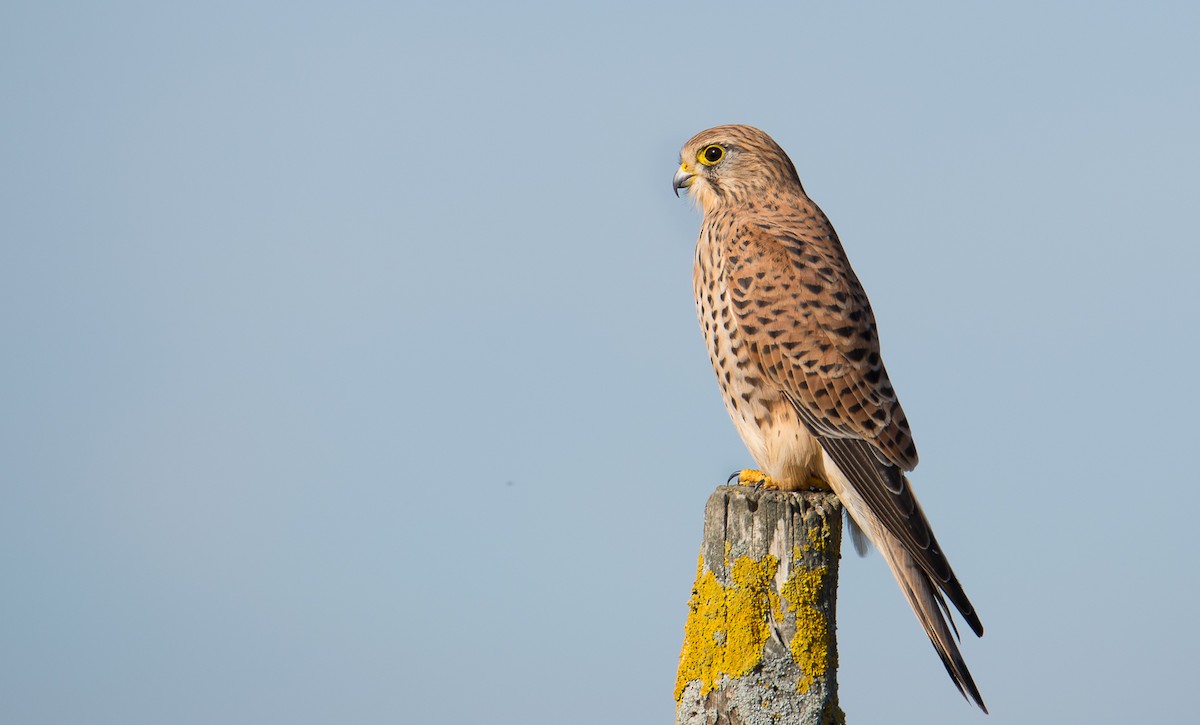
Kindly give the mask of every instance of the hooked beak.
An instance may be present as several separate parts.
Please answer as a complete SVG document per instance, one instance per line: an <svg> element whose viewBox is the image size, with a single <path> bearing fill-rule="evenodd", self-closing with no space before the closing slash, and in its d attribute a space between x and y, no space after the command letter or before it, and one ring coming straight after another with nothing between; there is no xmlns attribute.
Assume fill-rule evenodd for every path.
<svg viewBox="0 0 1200 725"><path fill-rule="evenodd" d="M695 174L687 170L682 164L673 177L673 188L676 196L679 197L679 190L688 187L692 184Z"/></svg>

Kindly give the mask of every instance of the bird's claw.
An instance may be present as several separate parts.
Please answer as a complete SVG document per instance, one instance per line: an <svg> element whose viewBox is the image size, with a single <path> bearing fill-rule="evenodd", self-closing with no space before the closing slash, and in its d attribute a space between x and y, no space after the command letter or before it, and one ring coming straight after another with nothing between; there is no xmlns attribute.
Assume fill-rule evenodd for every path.
<svg viewBox="0 0 1200 725"><path fill-rule="evenodd" d="M771 477L759 470L755 469L744 469L742 470L733 472L727 480L727 485L731 483L737 478L737 485L748 485L752 486L757 490L762 489L779 490L779 486Z"/></svg>

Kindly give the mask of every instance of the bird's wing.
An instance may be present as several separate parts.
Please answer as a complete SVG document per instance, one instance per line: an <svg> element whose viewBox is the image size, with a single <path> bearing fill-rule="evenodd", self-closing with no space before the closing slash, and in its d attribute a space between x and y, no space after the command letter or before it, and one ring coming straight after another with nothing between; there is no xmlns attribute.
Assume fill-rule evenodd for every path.
<svg viewBox="0 0 1200 725"><path fill-rule="evenodd" d="M866 440L881 460L908 471L917 465L917 453L907 421L881 360L875 320L866 296L828 220L810 201L808 213L788 216L755 214L732 231L725 267L733 311L738 319L739 329L753 346L756 341L769 374L798 400L807 425L824 438Z"/></svg>
<svg viewBox="0 0 1200 725"><path fill-rule="evenodd" d="M809 414L805 422L823 437L869 440L880 459L908 471L917 465L917 453L907 421L880 357L875 320L866 296L826 218L813 205L811 214L788 219L786 223L760 216L738 230L725 267L740 330L760 342L762 356L785 389L794 390Z"/></svg>
<svg viewBox="0 0 1200 725"><path fill-rule="evenodd" d="M801 419L846 477L872 517L887 530L948 596L977 635L982 633L981 623L953 573L902 472L916 465L917 457L910 430L880 357L875 321L865 294L827 218L810 202L807 214L784 218L756 216L732 229L724 268L740 338L760 364L769 384L778 386L798 412Z"/></svg>

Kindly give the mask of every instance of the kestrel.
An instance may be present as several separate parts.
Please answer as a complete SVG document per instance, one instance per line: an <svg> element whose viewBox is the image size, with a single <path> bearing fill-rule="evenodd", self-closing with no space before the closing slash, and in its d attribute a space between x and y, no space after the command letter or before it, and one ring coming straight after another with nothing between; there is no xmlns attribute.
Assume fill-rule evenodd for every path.
<svg viewBox="0 0 1200 725"><path fill-rule="evenodd" d="M696 249L694 288L701 325L729 414L760 471L741 471L741 479L791 491L815 486L832 488L848 513L857 544L864 534L880 551L957 687L983 710L987 710L957 646L945 599L949 599L976 635L982 636L983 626L942 551L904 473L915 468L918 458L910 428L881 359L875 319L866 295L828 218L805 193L793 163L780 146L763 131L744 125L726 125L702 131L684 145L673 187L687 189L705 213Z"/></svg>

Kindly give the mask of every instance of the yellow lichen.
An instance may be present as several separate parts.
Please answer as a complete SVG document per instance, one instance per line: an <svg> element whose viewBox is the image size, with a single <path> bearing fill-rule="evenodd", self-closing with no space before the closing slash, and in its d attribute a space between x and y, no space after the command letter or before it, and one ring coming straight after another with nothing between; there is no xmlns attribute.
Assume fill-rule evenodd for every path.
<svg viewBox="0 0 1200 725"><path fill-rule="evenodd" d="M825 676L832 663L829 650L831 633L828 619L820 610L821 596L829 571L827 566L812 568L804 566L803 554L814 550L825 558L834 535L827 521L823 519L820 526L806 530L812 547L792 547L789 576L777 595L772 586L780 561L770 554L759 560L744 556L737 558L730 567L731 544L724 541L724 565L730 572L730 585L723 584L714 572L706 568L703 557L699 558L697 574L691 597L674 697L679 701L687 685L694 680L701 683L701 696L705 696L720 685L721 677L737 678L747 675L762 661L764 645L770 636L770 617L784 623L789 617L796 627L787 648L803 673L797 683L798 692L808 692L817 678ZM844 722L844 716L835 707L832 722Z"/></svg>
<svg viewBox="0 0 1200 725"><path fill-rule="evenodd" d="M780 563L776 557L768 555L761 560L743 556L733 562L729 586L721 583L713 572L706 569L702 556L698 563L698 572L691 597L675 691L676 701L680 699L688 683L698 679L701 683L701 696L706 695L718 685L722 675L735 679L750 673L762 660L763 647L770 635L768 621L770 612L780 608L779 598L770 586Z"/></svg>
<svg viewBox="0 0 1200 725"><path fill-rule="evenodd" d="M832 534L827 517L822 517L821 524L819 527L809 527L806 531L808 537L812 543L814 549L821 554L825 553Z"/></svg>
<svg viewBox="0 0 1200 725"><path fill-rule="evenodd" d="M825 675L828 662L829 627L827 618L819 608L821 592L828 569L824 566L812 569L802 565L802 549L794 546L792 554L792 570L781 589L782 599L786 600L786 609L794 614L795 622L795 633L789 644L789 649L795 662L799 665L803 673L797 684L798 691L804 692L811 688L815 678ZM818 545L815 537L814 544L819 549L823 547L824 542Z"/></svg>

